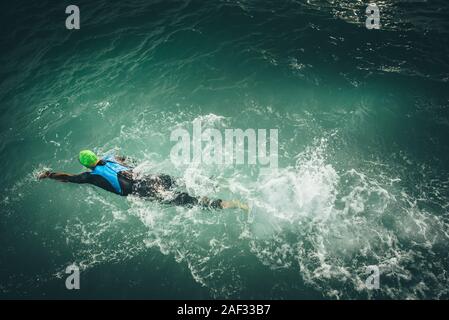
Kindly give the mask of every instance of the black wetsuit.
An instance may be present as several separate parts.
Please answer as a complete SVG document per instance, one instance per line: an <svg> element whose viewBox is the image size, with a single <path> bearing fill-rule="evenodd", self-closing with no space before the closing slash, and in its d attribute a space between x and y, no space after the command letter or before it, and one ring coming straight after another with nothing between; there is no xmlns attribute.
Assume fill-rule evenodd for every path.
<svg viewBox="0 0 449 320"><path fill-rule="evenodd" d="M157 175L153 175L138 179L133 179L131 172L119 172L117 175L121 190L119 194L110 183L109 181L100 175L93 174L90 172L86 172L76 175L67 176L64 180L68 182L82 184L91 184L106 190L123 196L134 195L160 201L167 204L189 206L199 205L211 208L221 208L222 200L201 200L188 194L189 193L175 191L176 183L172 177L163 174Z"/></svg>

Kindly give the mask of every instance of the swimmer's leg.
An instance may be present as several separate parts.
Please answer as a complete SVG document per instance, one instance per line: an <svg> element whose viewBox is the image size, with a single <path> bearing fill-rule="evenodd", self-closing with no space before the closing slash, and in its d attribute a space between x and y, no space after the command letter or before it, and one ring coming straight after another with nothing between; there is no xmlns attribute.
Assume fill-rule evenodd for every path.
<svg viewBox="0 0 449 320"><path fill-rule="evenodd" d="M243 203L238 200L225 201L220 199L216 200L210 200L206 197L204 197L200 200L200 204L204 207L216 209L240 209L248 213L249 209L248 205L247 205Z"/></svg>
<svg viewBox="0 0 449 320"><path fill-rule="evenodd" d="M179 206L193 206L198 205L199 201L196 197L191 196L188 194L184 192L180 193L178 193L171 199L163 201L163 203L168 204Z"/></svg>
<svg viewBox="0 0 449 320"><path fill-rule="evenodd" d="M178 193L171 199L163 201L163 203L172 205L192 207L197 205L207 209L231 209L235 208L244 210L245 212L249 212L249 206L237 200L226 201L219 199L215 200L211 200L206 197L199 198L191 196L187 193L183 192L182 193Z"/></svg>
<svg viewBox="0 0 449 320"><path fill-rule="evenodd" d="M204 208L211 209L223 209L223 202L221 199L213 200L208 199L210 198L204 197L200 198L191 196L183 191L182 193L178 193L171 199L164 201L164 203L173 205L184 206L189 206L189 207L198 205Z"/></svg>

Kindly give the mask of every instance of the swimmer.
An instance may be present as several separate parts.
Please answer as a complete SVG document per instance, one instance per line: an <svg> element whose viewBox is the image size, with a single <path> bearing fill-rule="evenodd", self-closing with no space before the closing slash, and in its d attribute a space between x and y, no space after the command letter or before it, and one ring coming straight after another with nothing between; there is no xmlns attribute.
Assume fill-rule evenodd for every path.
<svg viewBox="0 0 449 320"><path fill-rule="evenodd" d="M215 200L211 200L206 197L201 198L192 196L187 193L175 191L176 183L172 177L164 174L152 175L141 178L137 178L133 177L132 167L126 164L126 157L114 156L109 155L99 159L96 154L89 150L84 150L79 153L79 162L91 171L78 174L71 174L46 171L38 175L39 180L48 178L62 182L68 182L80 184L91 184L106 190L122 196L134 195L167 204L181 206L200 206L204 208L217 209L226 209L237 208L245 211L249 210L248 206L237 200L226 201L219 199Z"/></svg>

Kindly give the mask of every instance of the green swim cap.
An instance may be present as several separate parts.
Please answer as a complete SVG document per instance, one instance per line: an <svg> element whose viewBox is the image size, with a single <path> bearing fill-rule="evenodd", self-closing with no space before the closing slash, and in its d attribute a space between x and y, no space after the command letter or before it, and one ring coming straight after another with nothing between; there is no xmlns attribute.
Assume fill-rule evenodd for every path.
<svg viewBox="0 0 449 320"><path fill-rule="evenodd" d="M81 150L79 154L79 160L82 165L88 168L92 168L93 167L97 164L98 160L98 158L95 154L95 153L89 150Z"/></svg>

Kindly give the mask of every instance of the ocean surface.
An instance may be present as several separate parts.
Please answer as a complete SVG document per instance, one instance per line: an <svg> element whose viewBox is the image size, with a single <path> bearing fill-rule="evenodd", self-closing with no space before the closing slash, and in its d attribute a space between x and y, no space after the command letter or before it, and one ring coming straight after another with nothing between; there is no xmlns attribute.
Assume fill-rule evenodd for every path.
<svg viewBox="0 0 449 320"><path fill-rule="evenodd" d="M272 299L449 299L449 5L448 1L376 1L380 11L380 30L368 30L365 26L367 1L224 0L58 1L2 1L0 20L0 298L81 298L204 299L227 298ZM121 197L89 185L64 184L49 180L38 181L35 176L44 169L74 173L84 170L77 160L79 150L89 148L100 154L113 153L131 156L139 174L166 173L180 179L189 193L212 198L238 199L251 205L250 214L237 210L211 210L169 206L135 197ZM262 173L259 165L175 165L169 158L174 144L169 135L177 128L192 129L193 121L201 121L204 128L278 129L279 169ZM81 20L80 30L65 29L66 7L71 3L80 6ZM65 268L73 263L80 267L80 290L67 290ZM378 290L366 287L367 266L376 266L380 272Z"/></svg>

